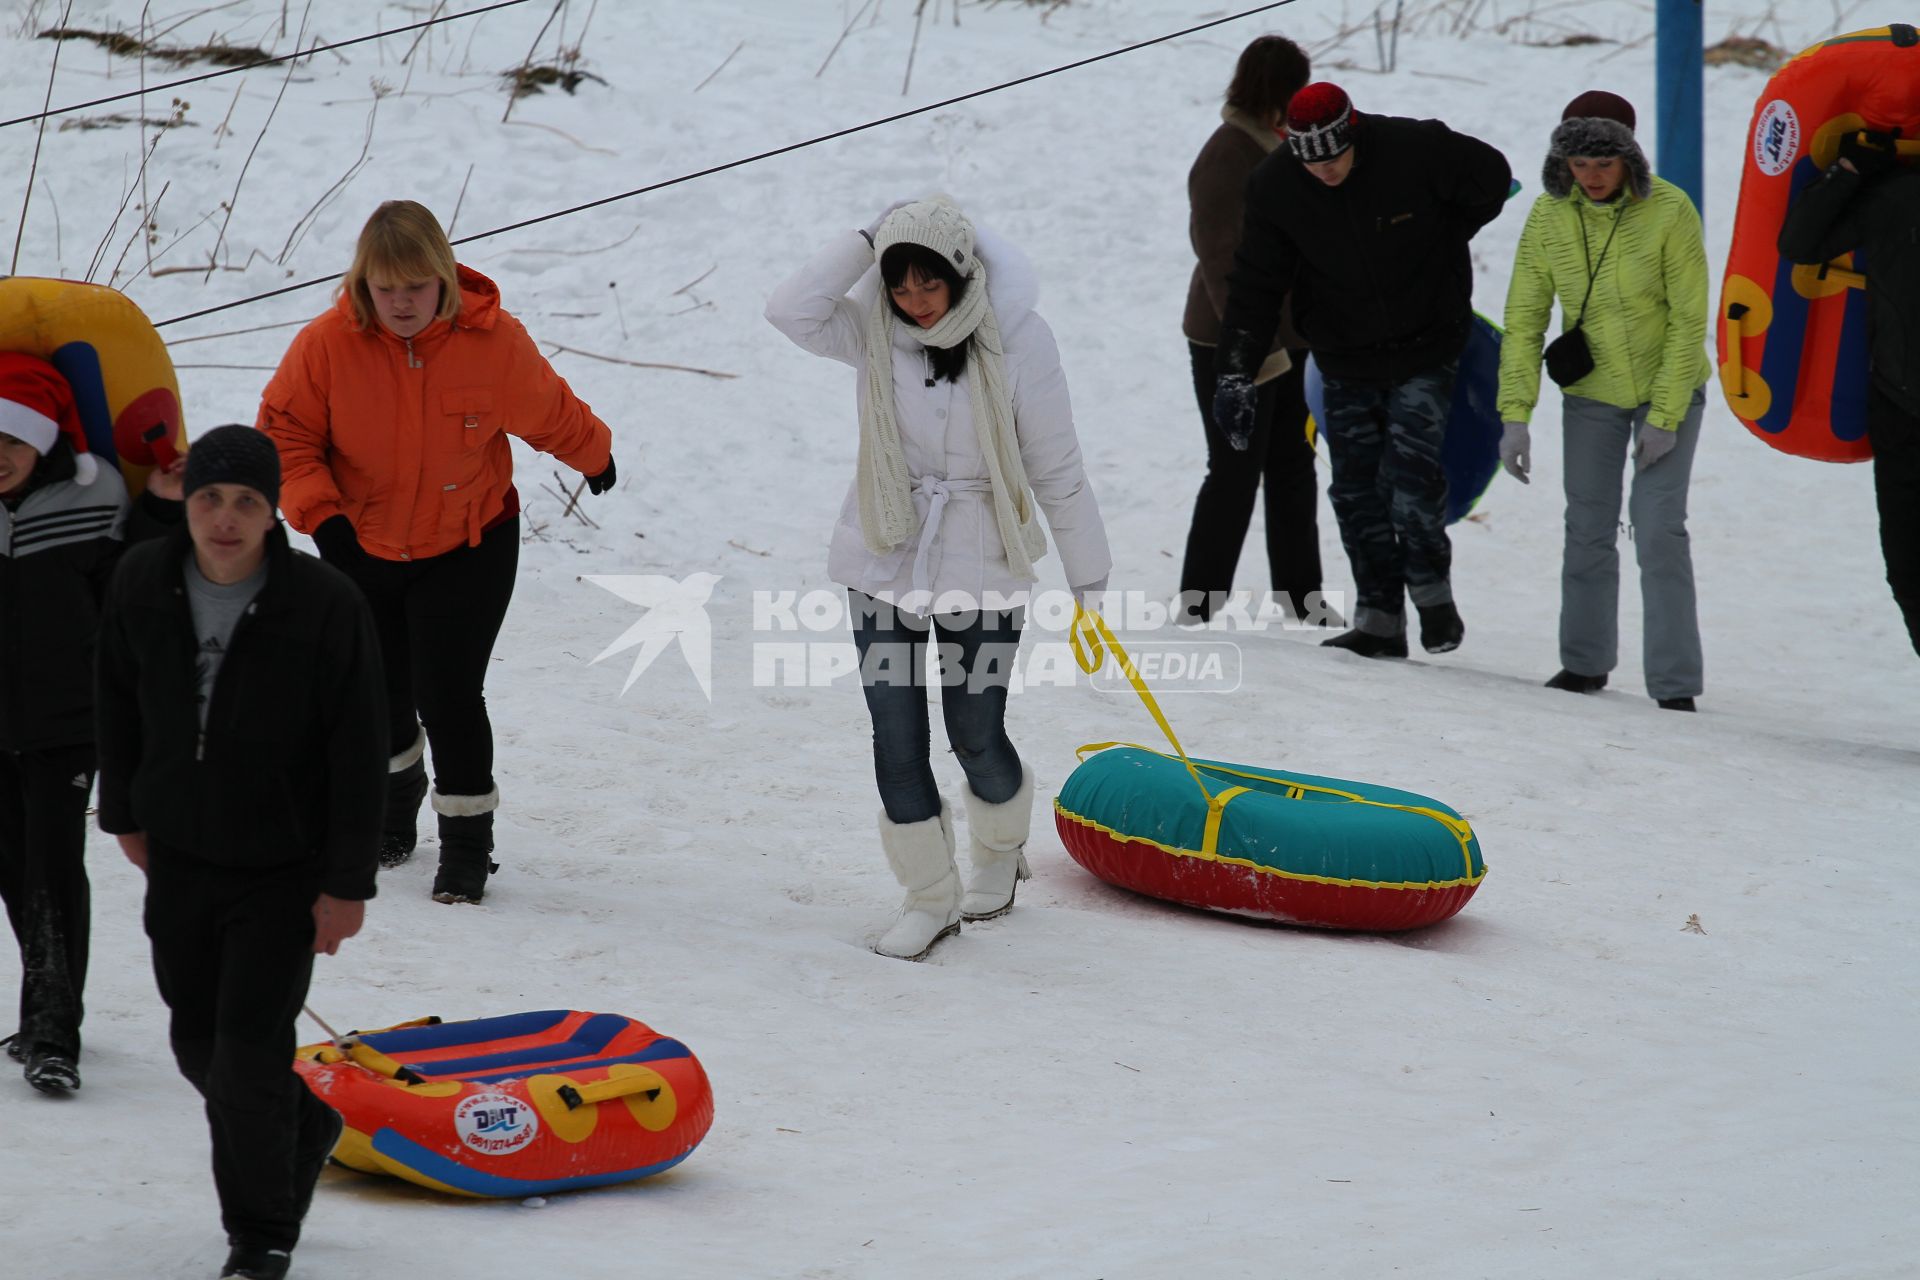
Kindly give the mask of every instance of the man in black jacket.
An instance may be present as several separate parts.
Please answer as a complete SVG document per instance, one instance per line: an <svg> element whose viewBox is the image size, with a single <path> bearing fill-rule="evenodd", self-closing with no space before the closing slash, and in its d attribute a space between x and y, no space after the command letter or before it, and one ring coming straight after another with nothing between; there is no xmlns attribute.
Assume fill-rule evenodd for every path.
<svg viewBox="0 0 1920 1280"><path fill-rule="evenodd" d="M1445 529L1446 482L1439 454L1456 370L1472 326L1470 239L1500 211L1510 191L1511 170L1500 152L1437 121L1359 116L1340 87L1320 82L1301 90L1287 108L1288 147L1269 155L1249 180L1245 221L1217 354L1215 417L1232 440L1250 438L1255 402L1252 380L1291 292L1293 322L1323 372L1326 434L1333 460L1329 493L1357 586L1352 630L1322 643L1374 658L1407 654L1404 599L1409 594L1420 611L1422 644L1430 653L1452 650L1465 635L1450 583L1451 548Z"/></svg>
<svg viewBox="0 0 1920 1280"><path fill-rule="evenodd" d="M71 387L51 363L26 353L0 352L0 894L19 946L21 965L20 1021L6 1045L32 1086L55 1096L80 1088L80 1036L90 937L90 887L84 862L88 805L95 766L93 664L95 636L105 587L126 543L179 521L180 480L177 472L156 471L137 504L131 504L120 472L88 454Z"/></svg>
<svg viewBox="0 0 1920 1280"><path fill-rule="evenodd" d="M232 1252L222 1276L274 1280L285 1275L315 1183L342 1126L338 1116L310 1095L293 1071L294 1023L307 994L314 953L332 954L361 927L365 900L374 894L388 755L383 680L370 613L356 587L339 571L291 548L274 514L279 488L279 455L266 435L230 425L205 434L189 451L185 479L187 530L129 552L110 586L99 644L97 703L101 825L148 876L145 922L179 1069L203 1096L212 1133L214 1176Z"/></svg>
<svg viewBox="0 0 1920 1280"><path fill-rule="evenodd" d="M1920 653L1920 168L1898 163L1895 139L1885 133L1862 132L1843 135L1838 161L1795 199L1777 240L1780 253L1795 263L1820 264L1859 250L1867 286L1871 371L1868 406L1868 435L1873 451L1873 473L1888 582L1903 614L1912 645Z"/></svg>

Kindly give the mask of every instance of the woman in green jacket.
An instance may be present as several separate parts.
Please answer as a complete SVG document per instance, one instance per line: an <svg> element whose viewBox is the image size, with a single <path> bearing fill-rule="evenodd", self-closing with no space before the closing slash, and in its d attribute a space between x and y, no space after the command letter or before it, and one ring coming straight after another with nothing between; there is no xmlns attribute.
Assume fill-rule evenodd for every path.
<svg viewBox="0 0 1920 1280"><path fill-rule="evenodd" d="M1644 618L1644 670L1647 692L1665 709L1692 711L1704 683L1686 510L1690 473L1704 405L1707 270L1700 217L1684 192L1654 176L1633 134L1634 108L1614 94L1593 90L1572 100L1552 136L1542 185L1520 240L1506 307L1498 405L1503 419L1502 463L1521 482L1528 481L1532 447L1527 423L1538 398L1545 334L1556 296L1561 302L1564 333L1546 353L1549 373L1563 386L1565 521L1559 670L1547 687L1587 693L1600 691L1617 662L1619 563L1617 536L1626 463L1634 463L1627 513L1640 571Z"/></svg>

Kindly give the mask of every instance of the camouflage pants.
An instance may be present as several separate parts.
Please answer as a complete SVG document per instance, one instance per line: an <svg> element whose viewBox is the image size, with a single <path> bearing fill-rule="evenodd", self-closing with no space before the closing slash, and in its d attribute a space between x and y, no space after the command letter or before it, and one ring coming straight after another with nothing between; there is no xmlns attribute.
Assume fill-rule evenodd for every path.
<svg viewBox="0 0 1920 1280"><path fill-rule="evenodd" d="M1394 383L1325 379L1325 430L1332 461L1329 495L1356 584L1354 627L1374 634L1399 635L1405 628L1403 596L1410 595L1417 607L1451 602L1451 546L1445 527L1447 485L1440 454L1457 365L1453 363Z"/></svg>

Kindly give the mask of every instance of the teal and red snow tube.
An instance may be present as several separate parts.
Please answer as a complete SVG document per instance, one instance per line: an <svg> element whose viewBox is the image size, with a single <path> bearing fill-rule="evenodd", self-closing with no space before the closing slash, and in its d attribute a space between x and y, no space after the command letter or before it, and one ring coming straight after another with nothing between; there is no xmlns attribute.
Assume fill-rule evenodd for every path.
<svg viewBox="0 0 1920 1280"><path fill-rule="evenodd" d="M1382 932L1415 929L1450 918L1465 906L1486 874L1478 842L1469 823L1451 808L1426 796L1372 784L1197 759L1191 760L1132 745L1111 745L1082 761L1055 799L1056 826L1069 854L1092 874L1116 886L1185 905L1313 927Z"/></svg>

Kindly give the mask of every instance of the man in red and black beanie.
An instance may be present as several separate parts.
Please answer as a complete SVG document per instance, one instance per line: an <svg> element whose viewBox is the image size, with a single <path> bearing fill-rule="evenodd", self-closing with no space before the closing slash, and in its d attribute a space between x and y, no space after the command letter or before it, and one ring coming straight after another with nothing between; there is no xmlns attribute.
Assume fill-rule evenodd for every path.
<svg viewBox="0 0 1920 1280"><path fill-rule="evenodd" d="M1457 365L1472 328L1470 239L1503 207L1513 181L1507 160L1494 148L1436 121L1362 115L1339 86L1321 81L1302 88L1287 107L1288 145L1263 161L1248 184L1245 222L1218 349L1214 415L1231 439L1248 438L1255 401L1252 380L1290 293L1294 324L1321 369L1325 385L1325 432L1333 461L1329 493L1357 586L1352 630L1322 643L1371 657L1406 657L1405 598L1410 595L1420 614L1422 644L1430 653L1456 649L1464 634L1450 579L1451 549L1445 527L1446 483L1439 456Z"/></svg>

